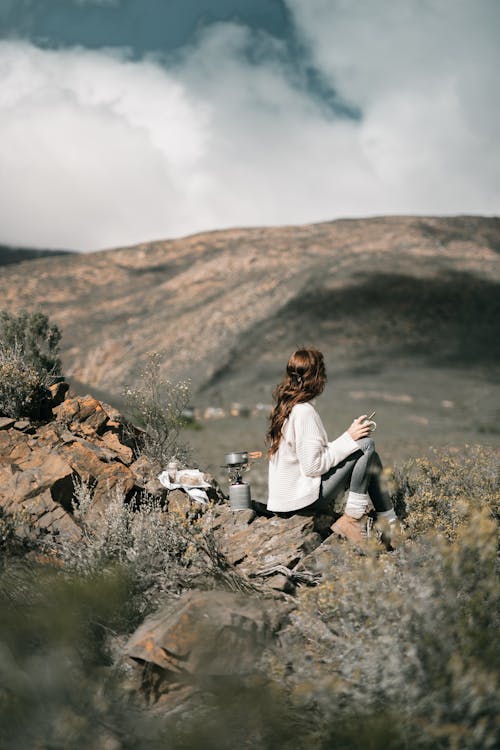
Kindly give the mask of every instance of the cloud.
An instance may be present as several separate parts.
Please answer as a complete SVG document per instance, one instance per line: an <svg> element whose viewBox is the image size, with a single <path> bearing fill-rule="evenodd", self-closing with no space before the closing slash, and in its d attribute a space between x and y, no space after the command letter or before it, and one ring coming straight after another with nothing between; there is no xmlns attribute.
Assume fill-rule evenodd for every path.
<svg viewBox="0 0 500 750"><path fill-rule="evenodd" d="M498 30L500 23L500 6L496 0L458 0L452 4L437 0L412 0L347 3L342 0L286 0L298 28L307 42L311 60L334 85L340 94L363 110L363 125L360 132L360 145L371 167L381 179L389 210L392 202L396 210L447 212L451 211L498 212L500 196L497 177L500 165L499 141L500 101L495 95L500 57Z"/></svg>
<svg viewBox="0 0 500 750"><path fill-rule="evenodd" d="M173 59L130 60L125 51L41 50L26 42L0 42L0 213L1 241L11 244L96 249L229 226L311 222L339 217L394 213L497 213L499 204L499 106L494 96L499 58L493 30L499 27L495 2L457 0L452 13L438 0L351 4L340 0L286 0L298 35L311 64L343 100L362 113L358 120L336 114L311 95L298 71L290 66L285 42L235 23L216 23L202 30L195 41Z"/></svg>
<svg viewBox="0 0 500 750"><path fill-rule="evenodd" d="M84 50L43 51L27 44L9 43L0 46L0 67L3 83L0 99L0 162L4 177L1 190L2 234L5 242L86 249L142 240L184 230L189 225L188 202L199 156L204 149L206 113L202 104L194 104L181 86L157 64L146 62L135 64L122 55Z"/></svg>

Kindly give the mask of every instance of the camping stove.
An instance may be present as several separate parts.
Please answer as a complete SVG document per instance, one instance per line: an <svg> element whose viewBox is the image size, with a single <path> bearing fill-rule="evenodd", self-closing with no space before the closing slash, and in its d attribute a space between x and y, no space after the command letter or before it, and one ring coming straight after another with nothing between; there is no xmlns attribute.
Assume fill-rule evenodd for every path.
<svg viewBox="0 0 500 750"><path fill-rule="evenodd" d="M243 481L243 474L250 469L250 459L262 457L262 452L257 452L239 451L226 454L224 458L224 466L228 472L229 484L229 493L230 505L233 510L240 510L252 508L250 484Z"/></svg>

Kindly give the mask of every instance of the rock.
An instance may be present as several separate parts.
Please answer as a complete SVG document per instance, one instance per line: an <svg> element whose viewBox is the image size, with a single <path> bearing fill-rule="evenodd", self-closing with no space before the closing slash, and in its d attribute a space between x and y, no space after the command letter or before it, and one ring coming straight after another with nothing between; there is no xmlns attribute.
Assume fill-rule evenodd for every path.
<svg viewBox="0 0 500 750"><path fill-rule="evenodd" d="M249 526L257 516L253 509L246 509L237 511L233 511L228 505L222 505L215 508L211 514L207 516L204 524L205 530L213 532L219 543L239 535L240 533L245 534Z"/></svg>
<svg viewBox="0 0 500 750"><path fill-rule="evenodd" d="M314 518L305 516L295 515L288 518L274 517L270 518L258 517L254 520L251 515L252 511L230 511L224 510L215 518L213 529L215 536L228 560L244 575L255 575L273 568L285 567L289 569L295 567L299 560L321 544L321 537L314 529ZM249 513L243 518L242 513Z"/></svg>
<svg viewBox="0 0 500 750"><path fill-rule="evenodd" d="M65 459L76 473L86 482L91 484L95 484L104 467L98 456L91 448L86 446L75 440L74 442L65 444L61 451Z"/></svg>
<svg viewBox="0 0 500 750"><path fill-rule="evenodd" d="M215 530L219 528L224 528L225 533L231 533L229 529L244 529L255 520L257 513L252 509L243 509L235 511L231 509L227 504L216 509L215 522L213 528Z"/></svg>
<svg viewBox="0 0 500 750"><path fill-rule="evenodd" d="M131 637L124 650L127 657L137 662L145 677L155 668L161 674L155 685L155 700L169 694L178 683L199 685L201 680L208 678L241 677L258 673L262 654L265 648L271 644L273 637L286 622L290 606L274 601L226 591L190 591L182 596L179 601L148 618Z"/></svg>
<svg viewBox="0 0 500 750"><path fill-rule="evenodd" d="M59 443L63 444L62 434L68 432L55 422L51 422L38 428L36 434L37 446L56 447ZM71 434L71 440L75 439Z"/></svg>
<svg viewBox="0 0 500 750"><path fill-rule="evenodd" d="M0 431L0 457L5 459L14 457L13 454L16 449L21 445L26 444L27 440L27 436L13 429L9 429L4 431Z"/></svg>
<svg viewBox="0 0 500 750"><path fill-rule="evenodd" d="M93 429L97 434L101 434L104 430L109 418L107 413L100 402L88 395L84 397L67 398L58 406L52 410L57 420L68 425L74 425L75 430L81 429L83 424Z"/></svg>
<svg viewBox="0 0 500 750"><path fill-rule="evenodd" d="M93 499L89 520L95 520L111 495L117 492L126 498L130 496L135 486L135 479L131 471L120 462L110 463L103 461L98 451L94 450L90 443L86 445L80 441L64 446L62 454L75 473L92 487Z"/></svg>
<svg viewBox="0 0 500 750"><path fill-rule="evenodd" d="M79 398L68 398L58 406L53 409L53 414L58 421L68 425L72 423L76 418L80 411Z"/></svg>
<svg viewBox="0 0 500 750"><path fill-rule="evenodd" d="M322 576L328 576L329 572L339 567L338 562L346 556L345 545L334 533L322 543L322 544L307 555L302 558L295 568L296 573L305 571Z"/></svg>
<svg viewBox="0 0 500 750"><path fill-rule="evenodd" d="M162 485L158 479L159 470L158 466L153 465L145 456L141 456L130 465L130 469L134 476L137 486L142 489L148 494L156 496L165 500L168 494L168 490Z"/></svg>
<svg viewBox="0 0 500 750"><path fill-rule="evenodd" d="M49 390L51 394L51 402L52 408L59 406L65 399L69 388L69 383L61 381L49 386Z"/></svg>
<svg viewBox="0 0 500 750"><path fill-rule="evenodd" d="M168 492L167 503L168 501L168 512L177 515L181 519L193 519L197 518L208 510L208 504L199 502L191 497L188 493L181 489L177 489Z"/></svg>
<svg viewBox="0 0 500 750"><path fill-rule="evenodd" d="M323 540L331 536L331 526L338 516L336 512L335 514L314 514L314 530L320 534Z"/></svg>
<svg viewBox="0 0 500 750"><path fill-rule="evenodd" d="M296 590L296 587L291 578L283 574L278 573L269 578L269 587L273 590L290 594L294 594Z"/></svg>
<svg viewBox="0 0 500 750"><path fill-rule="evenodd" d="M113 428L120 426L126 425L126 421L122 414L114 407L104 402L101 402L103 408L109 417L108 427L109 425Z"/></svg>
<svg viewBox="0 0 500 750"><path fill-rule="evenodd" d="M114 451L115 455L119 456L123 463L128 466L133 462L133 452L131 448L122 444L116 432L112 431L106 431L102 436L102 441L110 448Z"/></svg>
<svg viewBox="0 0 500 750"><path fill-rule="evenodd" d="M37 527L46 533L62 536L66 539L73 541L77 541L81 538L82 532L69 513L67 513L63 507L54 501L50 491L46 490L42 495L37 497L37 503L43 511L39 513L36 519L36 523ZM30 508L31 512L35 511L37 506L33 503Z"/></svg>
<svg viewBox="0 0 500 750"><path fill-rule="evenodd" d="M19 431L24 432L32 432L32 434L35 430L30 421L31 420L22 419L24 420L18 420L14 422L14 428Z"/></svg>
<svg viewBox="0 0 500 750"><path fill-rule="evenodd" d="M82 533L72 518L73 472L68 463L60 456L45 447L31 451L28 444L29 436L21 434L25 441L24 445L12 439L10 455L3 455L0 464L0 505L14 516L14 524L19 534L26 536L36 536L42 533L61 534L70 539L78 539Z"/></svg>
<svg viewBox="0 0 500 750"><path fill-rule="evenodd" d="M0 505L15 516L15 526L31 537L46 533L75 539L81 532L73 517L74 480L80 479L90 483L94 494L88 521L98 522L100 514L109 499L117 492L129 499L142 488L130 468L133 458L132 449L119 440L120 431L113 426L108 430L108 413L96 399L88 396L64 399L54 410L56 418L46 424L37 425L27 420L2 419L0 423ZM162 487L160 492L162 499L166 492ZM142 466L146 472L146 459Z"/></svg>
<svg viewBox="0 0 500 750"><path fill-rule="evenodd" d="M134 491L135 485L135 481L133 476L129 469L119 462L104 467L98 478L94 491L94 503L97 504L105 505L110 493L114 491L119 493L128 499Z"/></svg>
<svg viewBox="0 0 500 750"><path fill-rule="evenodd" d="M158 467L154 467L148 459L144 456L140 456L130 465L130 469L135 476L137 485L144 488L148 482L156 478L156 476L159 472Z"/></svg>

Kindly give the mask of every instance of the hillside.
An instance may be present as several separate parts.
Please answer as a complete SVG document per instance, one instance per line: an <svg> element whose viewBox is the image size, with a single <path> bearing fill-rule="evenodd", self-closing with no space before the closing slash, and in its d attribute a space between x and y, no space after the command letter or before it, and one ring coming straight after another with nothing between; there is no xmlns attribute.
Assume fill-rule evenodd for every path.
<svg viewBox="0 0 500 750"><path fill-rule="evenodd" d="M2 268L0 298L7 310L41 307L64 331L63 354L67 373L82 382L114 394L133 380L148 350L163 352L171 376L189 374L196 390L222 386L251 388L274 382L290 349L301 343L314 343L327 351L330 367L337 371L366 371L407 355L421 357L429 364L491 365L498 360L498 338L496 331L500 302L500 219L473 217L436 218L393 217L339 221L298 227L239 229L206 233L171 241L153 242L127 248L84 254L46 257Z"/></svg>

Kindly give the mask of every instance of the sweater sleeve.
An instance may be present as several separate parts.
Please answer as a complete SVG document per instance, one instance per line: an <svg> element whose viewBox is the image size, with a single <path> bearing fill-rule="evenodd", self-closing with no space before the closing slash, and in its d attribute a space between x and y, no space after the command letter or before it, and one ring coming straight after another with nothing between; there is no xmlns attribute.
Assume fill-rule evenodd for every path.
<svg viewBox="0 0 500 750"><path fill-rule="evenodd" d="M295 451L303 474L310 477L320 476L326 472L333 466L339 463L351 453L357 450L358 446L348 433L344 433L336 440L329 443L323 426L320 417L314 409L301 409L296 412L294 423L295 433Z"/></svg>
<svg viewBox="0 0 500 750"><path fill-rule="evenodd" d="M329 448L332 461L330 467L335 466L340 463L351 454L359 450L359 446L347 431L333 441L329 442Z"/></svg>

